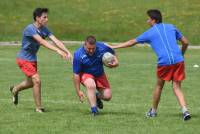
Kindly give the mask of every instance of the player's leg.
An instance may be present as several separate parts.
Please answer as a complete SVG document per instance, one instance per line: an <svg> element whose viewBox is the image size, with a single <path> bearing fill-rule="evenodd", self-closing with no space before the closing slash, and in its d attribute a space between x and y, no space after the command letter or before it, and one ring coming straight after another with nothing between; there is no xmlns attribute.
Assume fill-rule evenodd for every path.
<svg viewBox="0 0 200 134"><path fill-rule="evenodd" d="M153 92L153 98L152 109L156 111L159 103L160 101L160 99L162 91L165 81L159 78L157 78L157 82L155 88Z"/></svg>
<svg viewBox="0 0 200 134"><path fill-rule="evenodd" d="M26 89L27 89L33 86L32 79L30 77L35 74L37 73L37 62L32 62L21 59L17 59L16 61L18 65L21 70L26 76L26 80L22 81L21 83L14 86L11 86L10 89L11 93L12 92L13 98L13 102L16 106L18 103L18 95L19 91Z"/></svg>
<svg viewBox="0 0 200 134"><path fill-rule="evenodd" d="M83 83L85 86L87 90L88 101L89 101L91 107L97 106L96 105L96 95L95 97L96 86L95 81L91 78L87 78L89 79L86 79Z"/></svg>
<svg viewBox="0 0 200 134"><path fill-rule="evenodd" d="M162 91L163 88L165 83L165 80L160 79L162 78L157 78L157 80L155 88L153 92L153 97L152 108L147 112L147 116L150 117L155 117L156 116L156 112L158 107L158 103L159 104Z"/></svg>
<svg viewBox="0 0 200 134"><path fill-rule="evenodd" d="M107 89L98 89L97 93L96 91L96 96L97 102L96 100L97 106L99 109L103 109L103 104L102 100L106 101L110 101L112 97L111 89L109 88L105 88Z"/></svg>
<svg viewBox="0 0 200 134"><path fill-rule="evenodd" d="M94 115L98 113L98 111L96 105L96 94L95 96L96 90L96 85L94 79L91 78L87 78L83 83L87 90L87 95L88 99L91 109L92 114L94 114Z"/></svg>
<svg viewBox="0 0 200 134"><path fill-rule="evenodd" d="M12 92L13 98L14 99L12 99L14 104L17 105L18 103L18 95L21 90L23 90L33 87L33 85L32 81L28 76L25 80L18 84L14 86L10 86L10 91Z"/></svg>
<svg viewBox="0 0 200 134"><path fill-rule="evenodd" d="M96 78L95 79L98 91L96 94L97 102L97 104L98 108L103 109L103 104L102 100L108 101L111 100L112 96L112 94L109 82L106 76L106 74L104 74Z"/></svg>
<svg viewBox="0 0 200 134"><path fill-rule="evenodd" d="M181 90L181 81L173 81L173 91L175 95L176 96L179 103L181 107L183 115L183 119L186 120L190 119L191 117L188 111L186 104L185 98L183 92Z"/></svg>
<svg viewBox="0 0 200 134"><path fill-rule="evenodd" d="M27 89L33 87L32 79L28 77L25 79L25 80L18 84L14 86L13 87L13 91L14 93L18 93L19 91Z"/></svg>
<svg viewBox="0 0 200 134"><path fill-rule="evenodd" d="M173 91L178 100L179 103L181 107L186 107L186 104L184 96L182 91L181 90L181 81L173 81Z"/></svg>
<svg viewBox="0 0 200 134"><path fill-rule="evenodd" d="M173 69L170 69L173 67L169 66L162 66L158 65L157 68L157 80L155 88L153 92L153 97L152 108L147 112L147 116L149 117L153 117L156 116L156 112L158 107L158 103L159 104L162 91L163 88L166 80L169 81L172 79Z"/></svg>
<svg viewBox="0 0 200 134"><path fill-rule="evenodd" d="M38 73L37 73L32 76L31 77L33 84L33 95L36 107L36 112L44 112L44 109L42 108L41 101L41 82L40 77Z"/></svg>
<svg viewBox="0 0 200 134"><path fill-rule="evenodd" d="M110 88L105 88L107 89L99 89L98 92L99 92L97 96L99 96L97 97L105 101L110 101L112 97L112 93Z"/></svg>
<svg viewBox="0 0 200 134"><path fill-rule="evenodd" d="M173 83L173 91L175 95L176 96L179 103L181 107L183 115L183 119L185 120L189 120L191 117L188 111L186 104L185 98L183 92L181 90L181 84L182 82L185 78L185 69L184 62L181 62L174 65Z"/></svg>

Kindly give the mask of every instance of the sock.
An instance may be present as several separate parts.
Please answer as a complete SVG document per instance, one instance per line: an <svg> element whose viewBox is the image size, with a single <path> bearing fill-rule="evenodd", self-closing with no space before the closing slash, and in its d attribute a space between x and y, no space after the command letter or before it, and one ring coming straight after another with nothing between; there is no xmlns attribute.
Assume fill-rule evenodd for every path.
<svg viewBox="0 0 200 134"><path fill-rule="evenodd" d="M187 111L188 111L188 110L185 106L181 108L183 114L184 113Z"/></svg>
<svg viewBox="0 0 200 134"><path fill-rule="evenodd" d="M91 112L94 113L98 113L97 107L95 106L93 107L91 107Z"/></svg>
<svg viewBox="0 0 200 134"><path fill-rule="evenodd" d="M151 112L152 110L152 113L156 113L156 109L152 108Z"/></svg>

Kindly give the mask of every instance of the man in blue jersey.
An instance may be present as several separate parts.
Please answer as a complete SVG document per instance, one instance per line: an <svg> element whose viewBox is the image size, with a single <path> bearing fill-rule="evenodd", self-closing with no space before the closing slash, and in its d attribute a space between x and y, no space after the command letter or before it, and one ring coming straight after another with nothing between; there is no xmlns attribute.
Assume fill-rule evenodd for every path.
<svg viewBox="0 0 200 134"><path fill-rule="evenodd" d="M84 45L80 48L75 51L74 54L73 64L74 80L74 84L76 91L77 95L78 95L81 102L82 102L84 98L84 94L83 93L80 89L80 83L84 85L86 87L87 91L87 95L91 110L92 115L97 115L98 111L97 107L101 109L103 108L103 104L101 100L109 101L112 97L111 90L110 86L105 74L102 61L102 57L104 53L109 52L113 54L114 55L115 54L114 50L107 46L105 43L101 42L96 42L96 38L93 36L88 36L85 41ZM114 56L114 61L107 66L111 68L119 66L118 65L118 61L116 56ZM97 88L98 92L96 94L96 90Z"/></svg>
<svg viewBox="0 0 200 134"><path fill-rule="evenodd" d="M173 91L177 98L182 110L184 120L189 120L191 117L186 106L186 102L183 94L181 90L181 83L184 79L185 77L184 60L184 54L188 46L188 41L175 26L171 24L166 24L162 23L162 16L160 11L155 9L152 9L147 11L148 18L147 23L152 27L146 31L142 34L140 35L136 38L123 43L116 46L112 46L112 48L123 48L132 46L138 43L142 43L146 42L149 43L156 54L158 59L157 62L157 81L154 92L153 93L153 101L152 108L148 111L147 116L150 117L155 117L157 113L156 112L159 103L162 90L165 83L165 81L171 81L172 79L173 87ZM179 48L177 42L178 39L181 42L182 46L181 51Z"/></svg>
<svg viewBox="0 0 200 134"><path fill-rule="evenodd" d="M39 74L37 71L37 57L36 55L41 45L49 49L54 51L60 55L63 59L71 59L71 54L61 41L60 41L50 32L46 26L48 21L48 9L46 8L36 8L33 13L33 16L34 22L26 27L23 32L22 42L22 46L17 56L17 63L22 72L26 75L26 79L20 83L14 86L10 86L10 90L13 96L13 102L16 106L18 103L18 96L19 92L25 89L32 88L33 88L33 94L36 107L36 112L37 112L41 113L45 111L41 104L41 82ZM56 46L49 44L45 39L47 36L55 45Z"/></svg>

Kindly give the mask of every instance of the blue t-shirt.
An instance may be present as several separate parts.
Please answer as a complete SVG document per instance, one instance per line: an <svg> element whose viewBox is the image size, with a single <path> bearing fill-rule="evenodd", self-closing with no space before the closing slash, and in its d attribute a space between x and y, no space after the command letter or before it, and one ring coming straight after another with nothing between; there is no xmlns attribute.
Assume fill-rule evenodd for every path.
<svg viewBox="0 0 200 134"><path fill-rule="evenodd" d="M38 29L33 25L35 24L30 24L24 29L23 34L22 41L22 45L20 50L18 54L17 53L17 58L18 58L30 61L37 61L37 57L36 54L39 49L40 45L33 37L33 36L38 34L39 35L44 39L44 38L48 37L53 34L48 30L48 28L44 26L39 29Z"/></svg>
<svg viewBox="0 0 200 134"><path fill-rule="evenodd" d="M109 52L113 54L114 54L114 50L107 46L102 42L96 42L96 49L95 53L91 56L88 54L87 53L83 46L75 51L74 53L73 66L73 72L76 74L83 73L87 73L93 75L95 77L101 76L104 72L103 64L102 61L102 57L105 52Z"/></svg>
<svg viewBox="0 0 200 134"><path fill-rule="evenodd" d="M166 24L160 23L154 25L149 29L142 34L137 37L136 40L138 43L142 43L146 42L149 43L156 54L157 56L157 61L158 65L170 65L178 63L184 61L181 51L178 46L177 41L178 39L179 41L182 37L182 35L181 33L175 26L171 24Z"/></svg>

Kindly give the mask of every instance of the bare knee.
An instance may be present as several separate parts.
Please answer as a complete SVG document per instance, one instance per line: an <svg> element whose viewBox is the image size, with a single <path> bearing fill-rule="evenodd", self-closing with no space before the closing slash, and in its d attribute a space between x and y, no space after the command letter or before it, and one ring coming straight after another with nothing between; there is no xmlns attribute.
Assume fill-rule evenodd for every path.
<svg viewBox="0 0 200 134"><path fill-rule="evenodd" d="M112 95L110 93L109 95L105 95L103 100L108 101L110 101L112 99Z"/></svg>
<svg viewBox="0 0 200 134"><path fill-rule="evenodd" d="M96 90L96 85L94 80L90 78L88 80L87 78L84 82L85 87L89 90Z"/></svg>
<svg viewBox="0 0 200 134"><path fill-rule="evenodd" d="M35 75L31 77L33 78L32 79L33 85L41 85L41 81L39 75Z"/></svg>
<svg viewBox="0 0 200 134"><path fill-rule="evenodd" d="M181 82L179 82L173 81L173 90L176 91L181 90Z"/></svg>
<svg viewBox="0 0 200 134"><path fill-rule="evenodd" d="M156 89L161 90L163 89L165 82L165 81L159 78L157 78Z"/></svg>
<svg viewBox="0 0 200 134"><path fill-rule="evenodd" d="M112 98L112 94L110 89L107 89L103 91L102 99L106 101L110 101Z"/></svg>

